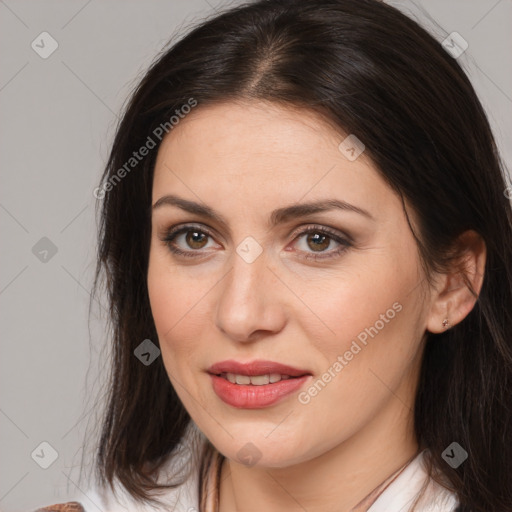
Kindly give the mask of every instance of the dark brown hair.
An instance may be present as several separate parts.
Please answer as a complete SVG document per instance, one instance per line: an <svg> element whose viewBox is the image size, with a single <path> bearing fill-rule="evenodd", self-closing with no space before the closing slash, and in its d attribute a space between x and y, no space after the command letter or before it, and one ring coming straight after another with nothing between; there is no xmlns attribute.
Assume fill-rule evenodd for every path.
<svg viewBox="0 0 512 512"><path fill-rule="evenodd" d="M376 0L263 0L234 7L194 27L186 36L158 55L130 98L118 127L102 181L98 263L94 284L95 293L103 275L107 290L112 332L112 369L96 464L98 480L111 484L117 478L135 499L152 501L147 491L157 487L153 477L183 437L190 418L174 390L160 358L146 367L132 353L145 338L159 344L148 300L147 276L151 222L152 179L158 145L118 182L111 181L139 147L192 98L201 106L219 102L252 99L312 110L344 132L356 135L366 145L366 152L389 185L412 206L420 222L416 238L427 274L445 269L453 256L450 249L459 235L470 228L482 236L488 248L484 282L476 304L464 320L442 334L428 334L414 410L415 430L419 445L430 450L432 472L442 474L459 498L461 511L500 512L512 510L512 437L511 432L512 334L512 212L506 191L505 174L484 109L463 69L428 32L398 10ZM440 455L454 441L468 452L468 459L455 470Z"/></svg>

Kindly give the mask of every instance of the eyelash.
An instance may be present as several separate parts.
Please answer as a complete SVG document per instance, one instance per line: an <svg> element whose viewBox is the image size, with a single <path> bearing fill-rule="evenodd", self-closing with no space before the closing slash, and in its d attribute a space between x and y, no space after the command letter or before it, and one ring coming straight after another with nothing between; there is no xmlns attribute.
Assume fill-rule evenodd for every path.
<svg viewBox="0 0 512 512"><path fill-rule="evenodd" d="M334 231L322 226L314 225L304 230L294 234L294 241L305 235L313 233L325 235L332 240L340 244L339 248L320 255L312 253L307 253L300 257L306 259L312 259L316 261L330 259L339 256L353 245L346 239L341 237ZM195 231L204 234L213 238L212 234L206 230L192 225L186 225L179 228L170 228L162 239L170 251L175 255L193 258L200 257L199 250L193 251L184 251L176 247L173 243L174 239L179 235L191 231Z"/></svg>

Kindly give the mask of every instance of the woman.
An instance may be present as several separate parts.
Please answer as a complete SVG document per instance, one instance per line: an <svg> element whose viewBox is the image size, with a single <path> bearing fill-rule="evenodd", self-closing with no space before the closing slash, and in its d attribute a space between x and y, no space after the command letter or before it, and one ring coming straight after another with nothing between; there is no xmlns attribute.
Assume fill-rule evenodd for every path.
<svg viewBox="0 0 512 512"><path fill-rule="evenodd" d="M97 488L89 490L90 510L147 510L150 503L181 511L486 511L512 511L511 459L512 301L512 216L503 167L484 111L459 63L421 27L394 8L375 0L256 1L230 10L198 26L155 61L135 91L120 123L103 180L94 193L102 202L97 283L104 272L109 293L114 346L110 393L97 456Z"/></svg>

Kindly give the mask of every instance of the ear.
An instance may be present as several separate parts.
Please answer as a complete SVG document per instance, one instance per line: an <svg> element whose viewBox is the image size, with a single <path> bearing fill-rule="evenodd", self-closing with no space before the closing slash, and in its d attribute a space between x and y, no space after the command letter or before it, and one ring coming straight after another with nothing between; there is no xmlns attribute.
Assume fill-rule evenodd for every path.
<svg viewBox="0 0 512 512"><path fill-rule="evenodd" d="M460 256L454 260L452 269L447 273L439 274L436 288L433 292L431 307L428 317L426 328L430 333L440 333L462 321L474 307L481 289L484 277L486 257L486 245L481 236L473 230L468 230L458 237L454 245L455 253ZM471 290L468 285L474 289L474 295Z"/></svg>

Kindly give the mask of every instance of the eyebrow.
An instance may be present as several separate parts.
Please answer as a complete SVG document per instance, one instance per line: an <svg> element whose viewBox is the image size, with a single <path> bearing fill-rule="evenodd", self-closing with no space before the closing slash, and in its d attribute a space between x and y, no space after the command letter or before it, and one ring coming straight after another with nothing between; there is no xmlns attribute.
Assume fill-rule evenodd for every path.
<svg viewBox="0 0 512 512"><path fill-rule="evenodd" d="M368 211L339 199L324 199L313 202L296 204L280 208L273 211L270 215L268 224L271 227L287 221L294 218L302 217L316 213L324 212L336 209L358 213L372 220L376 220ZM228 225L227 221L218 213L208 206L170 194L163 196L156 201L152 208L153 211L164 206L175 206L190 213L209 218L224 226Z"/></svg>

